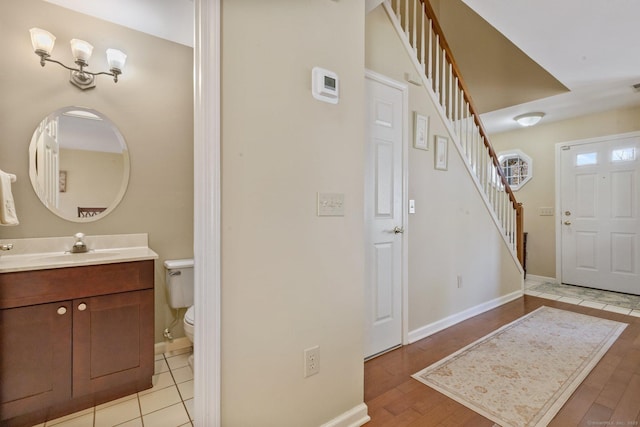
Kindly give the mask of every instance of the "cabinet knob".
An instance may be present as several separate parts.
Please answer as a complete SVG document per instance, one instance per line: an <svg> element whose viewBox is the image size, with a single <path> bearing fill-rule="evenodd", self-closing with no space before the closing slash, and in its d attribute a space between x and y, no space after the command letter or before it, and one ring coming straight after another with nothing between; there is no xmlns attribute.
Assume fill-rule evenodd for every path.
<svg viewBox="0 0 640 427"><path fill-rule="evenodd" d="M57 314L62 315L63 315L67 312L67 308L63 306L62 306L57 309Z"/></svg>
<svg viewBox="0 0 640 427"><path fill-rule="evenodd" d="M86 310L87 306L85 303L80 303L78 306L78 310L81 311L82 311Z"/></svg>

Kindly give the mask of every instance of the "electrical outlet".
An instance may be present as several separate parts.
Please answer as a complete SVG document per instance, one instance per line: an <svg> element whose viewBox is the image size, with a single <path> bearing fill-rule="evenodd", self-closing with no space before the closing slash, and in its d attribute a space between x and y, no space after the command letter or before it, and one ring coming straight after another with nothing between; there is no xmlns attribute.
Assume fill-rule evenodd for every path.
<svg viewBox="0 0 640 427"><path fill-rule="evenodd" d="M320 366L319 353L319 346L315 346L304 350L304 376L305 378L319 373Z"/></svg>
<svg viewBox="0 0 640 427"><path fill-rule="evenodd" d="M457 278L457 286L458 288L462 288L463 284L462 280L462 276L460 275L458 275Z"/></svg>

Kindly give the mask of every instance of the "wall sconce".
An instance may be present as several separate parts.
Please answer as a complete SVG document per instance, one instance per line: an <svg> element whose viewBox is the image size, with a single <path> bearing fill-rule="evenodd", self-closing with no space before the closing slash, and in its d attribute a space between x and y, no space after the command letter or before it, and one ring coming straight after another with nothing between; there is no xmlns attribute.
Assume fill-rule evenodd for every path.
<svg viewBox="0 0 640 427"><path fill-rule="evenodd" d="M74 39L70 41L72 53L74 61L78 68L72 68L67 66L56 60L49 58L53 49L56 37L47 31L37 28L32 28L30 31L32 44L34 51L40 58L40 64L44 67L46 61L56 63L70 71L70 82L79 88L83 90L92 88L96 86L95 80L95 76L100 75L108 75L113 77L117 84L118 77L122 72L126 59L126 54L119 50L115 49L107 49L106 52L110 72L102 72L94 73L83 69L87 66L93 50L93 46L84 40Z"/></svg>
<svg viewBox="0 0 640 427"><path fill-rule="evenodd" d="M520 115L514 118L517 123L524 127L532 126L536 124L543 118L545 114L541 112L536 112L534 113L529 113Z"/></svg>

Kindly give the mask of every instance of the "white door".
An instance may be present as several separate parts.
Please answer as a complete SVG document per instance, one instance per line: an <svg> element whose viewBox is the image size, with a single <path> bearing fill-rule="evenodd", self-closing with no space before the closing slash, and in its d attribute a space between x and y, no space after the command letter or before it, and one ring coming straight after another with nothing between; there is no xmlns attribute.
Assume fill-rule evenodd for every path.
<svg viewBox="0 0 640 427"><path fill-rule="evenodd" d="M367 358L402 344L402 311L403 249L404 216L403 207L403 140L405 133L406 112L405 107L406 86L367 72L366 85L367 100L366 129L365 221L367 229L366 254L366 297L365 347L364 356Z"/></svg>
<svg viewBox="0 0 640 427"><path fill-rule="evenodd" d="M36 179L38 183L38 194L41 199L45 201L46 205L51 208L59 208L59 144L57 139L58 131L58 119L52 120L45 118L40 124L41 131L36 146L36 155L35 159L36 175Z"/></svg>
<svg viewBox="0 0 640 427"><path fill-rule="evenodd" d="M640 196L640 170L639 163L640 137L627 137L561 146L560 203L561 253L561 282L577 285L640 295L640 278L639 274L640 260L639 242L640 228L639 210Z"/></svg>

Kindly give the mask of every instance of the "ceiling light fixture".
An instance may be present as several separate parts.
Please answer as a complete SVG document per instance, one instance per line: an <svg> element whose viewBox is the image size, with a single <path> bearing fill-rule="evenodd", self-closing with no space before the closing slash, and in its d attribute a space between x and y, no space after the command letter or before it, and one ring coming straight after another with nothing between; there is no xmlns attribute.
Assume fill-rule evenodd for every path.
<svg viewBox="0 0 640 427"><path fill-rule="evenodd" d="M56 37L47 31L37 28L32 28L30 31L32 44L34 51L40 58L40 63L43 68L46 62L52 62L60 65L71 72L70 82L79 88L84 90L96 87L95 76L100 75L108 75L114 77L114 82L118 83L118 77L122 72L126 59L126 54L119 50L115 49L107 49L106 52L110 72L102 72L94 73L83 69L87 66L93 50L93 46L85 41L73 38L70 42L74 61L78 68L71 68L56 60L50 58L55 42Z"/></svg>
<svg viewBox="0 0 640 427"><path fill-rule="evenodd" d="M545 114L541 112L535 112L533 113L529 113L520 115L514 118L515 121L522 126L527 127L536 125L544 116Z"/></svg>

